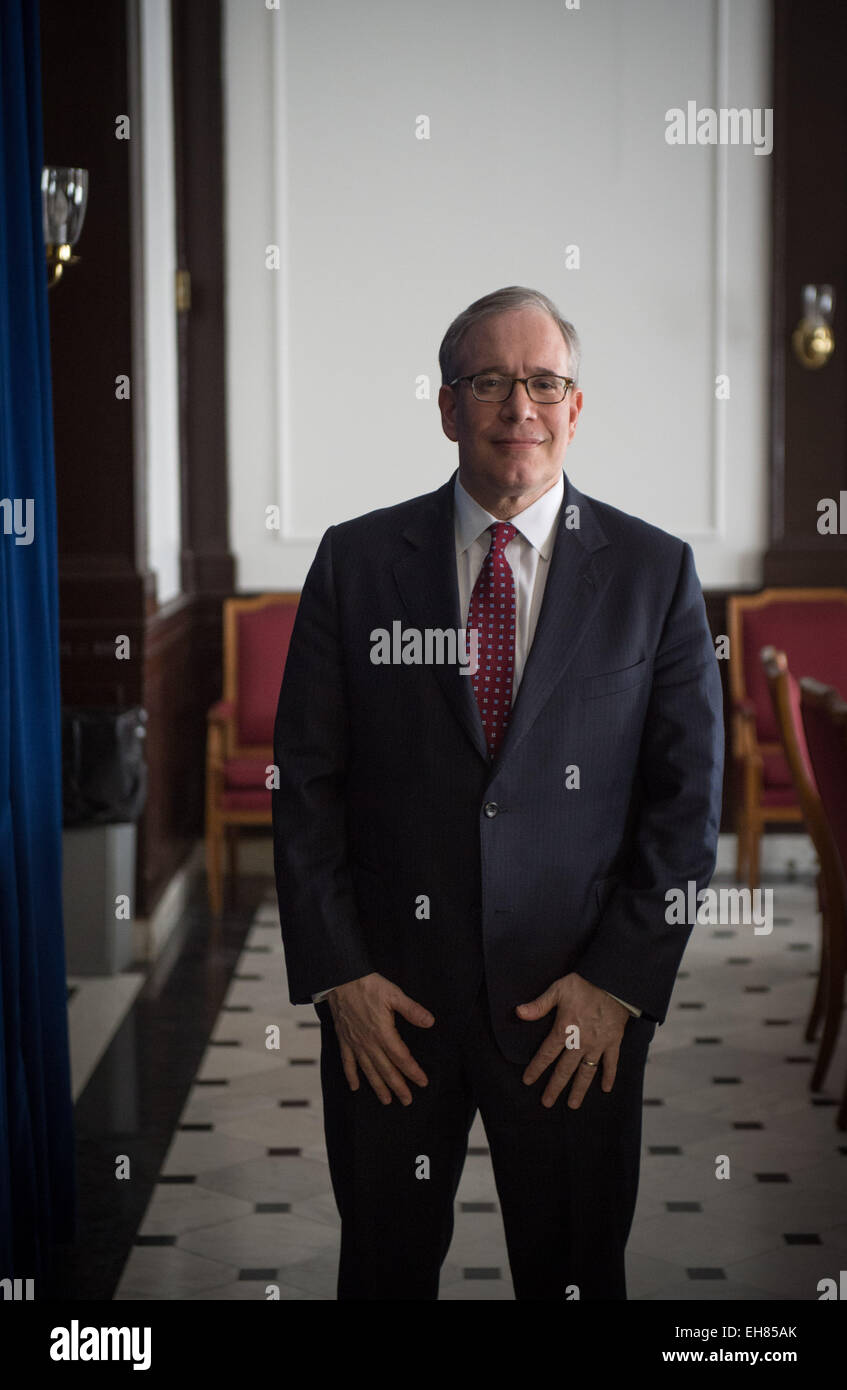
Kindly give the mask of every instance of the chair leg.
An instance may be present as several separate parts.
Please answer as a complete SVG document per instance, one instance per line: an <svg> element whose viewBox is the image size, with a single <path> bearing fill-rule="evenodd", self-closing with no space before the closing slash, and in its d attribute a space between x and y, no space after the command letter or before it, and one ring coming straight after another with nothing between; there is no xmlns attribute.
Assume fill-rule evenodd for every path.
<svg viewBox="0 0 847 1390"><path fill-rule="evenodd" d="M847 973L847 920L843 919L839 922L832 923L832 931L841 931L840 943L836 943L834 937L830 934L828 955L830 974L840 973L839 987L832 992L837 1000L839 1022L840 1020L845 978ZM839 1109L836 1120L837 1128L842 1131L847 1130L847 1078L845 1078L845 1084Z"/></svg>
<svg viewBox="0 0 847 1390"><path fill-rule="evenodd" d="M736 878L739 882L744 879L746 872L747 858L748 832L747 817L739 810L737 822L737 844L736 867Z"/></svg>
<svg viewBox="0 0 847 1390"><path fill-rule="evenodd" d="M820 1022L823 1015L826 992L826 982L828 967L828 929L826 919L826 909L823 885L823 875L819 871L817 885L819 915L820 919L820 937L819 968L815 992L804 1035L805 1042L811 1042L815 1040ZM813 1079L812 1089L818 1089Z"/></svg>
<svg viewBox="0 0 847 1390"><path fill-rule="evenodd" d="M223 829L216 821L208 825L206 836L206 854L207 892L210 911L215 918L221 915L223 903L222 860L222 849Z"/></svg>
<svg viewBox="0 0 847 1390"><path fill-rule="evenodd" d="M821 1089L833 1054L840 1030L843 1007L845 970L845 946L844 937L847 924L843 915L827 913L826 926L827 935L826 968L822 973L824 1018L823 1029L813 1072L809 1085L812 1090Z"/></svg>
<svg viewBox="0 0 847 1390"><path fill-rule="evenodd" d="M229 827L228 834L228 860L231 891L233 895L237 892L238 876L238 827L234 825Z"/></svg>
<svg viewBox="0 0 847 1390"><path fill-rule="evenodd" d="M804 1035L804 1040L810 1043L815 1041L824 1010L824 1002L826 997L828 964L825 938L821 941L820 962L814 996ZM812 1089L817 1089L813 1083Z"/></svg>
<svg viewBox="0 0 847 1390"><path fill-rule="evenodd" d="M809 1090L816 1091L822 1089L834 1048L840 1024L840 1010L833 1021L830 999L830 964L827 953L822 947L821 966L817 982L813 1010L817 1009L814 1033L806 1040L815 1041L822 1020L823 1024L814 1066L809 1082Z"/></svg>
<svg viewBox="0 0 847 1390"><path fill-rule="evenodd" d="M762 822L756 818L750 822L748 845L748 881L751 892L759 887L760 869L760 845L762 830Z"/></svg>

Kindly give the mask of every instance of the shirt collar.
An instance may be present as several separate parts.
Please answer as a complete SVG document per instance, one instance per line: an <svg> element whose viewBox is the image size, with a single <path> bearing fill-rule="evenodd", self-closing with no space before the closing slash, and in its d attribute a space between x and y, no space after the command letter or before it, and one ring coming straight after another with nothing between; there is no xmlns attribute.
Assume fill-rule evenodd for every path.
<svg viewBox="0 0 847 1390"><path fill-rule="evenodd" d="M553 548L564 491L564 476L561 472L557 482L532 504L513 518L511 523L540 554L544 560L549 560ZM486 511L467 491L461 483L457 472L454 486L456 553L461 554L498 519Z"/></svg>

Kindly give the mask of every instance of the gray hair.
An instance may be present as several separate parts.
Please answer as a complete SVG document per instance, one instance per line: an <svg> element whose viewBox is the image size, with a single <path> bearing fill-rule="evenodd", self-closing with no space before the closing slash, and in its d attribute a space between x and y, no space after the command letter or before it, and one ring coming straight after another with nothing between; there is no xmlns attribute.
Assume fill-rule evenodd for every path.
<svg viewBox="0 0 847 1390"><path fill-rule="evenodd" d="M443 339L438 353L443 384L448 384L458 376L458 361L461 345L471 328L488 316L520 308L535 307L547 313L560 329L569 352L569 375L578 383L581 350L579 338L573 324L563 318L555 304L541 292L521 286L510 286L491 293L475 301L453 320Z"/></svg>

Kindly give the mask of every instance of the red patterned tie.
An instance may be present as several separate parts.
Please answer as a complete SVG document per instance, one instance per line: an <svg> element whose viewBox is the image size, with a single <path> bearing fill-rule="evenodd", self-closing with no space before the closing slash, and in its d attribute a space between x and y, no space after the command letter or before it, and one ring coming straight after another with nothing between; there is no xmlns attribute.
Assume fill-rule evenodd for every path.
<svg viewBox="0 0 847 1390"><path fill-rule="evenodd" d="M514 667L516 616L513 572L504 554L505 547L518 531L511 523L498 522L490 526L491 544L471 595L467 627L478 631L478 667L472 678L490 756L494 758L504 735L510 712Z"/></svg>

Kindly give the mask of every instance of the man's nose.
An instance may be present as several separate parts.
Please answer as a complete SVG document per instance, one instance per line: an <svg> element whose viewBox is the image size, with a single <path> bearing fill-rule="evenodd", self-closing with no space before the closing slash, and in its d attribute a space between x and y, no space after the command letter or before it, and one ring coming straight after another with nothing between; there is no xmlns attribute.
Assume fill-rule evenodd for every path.
<svg viewBox="0 0 847 1390"><path fill-rule="evenodd" d="M507 399L503 404L501 412L511 419L519 419L534 415L535 404L531 399L528 393L527 386L522 382L516 380L513 385L512 391Z"/></svg>

